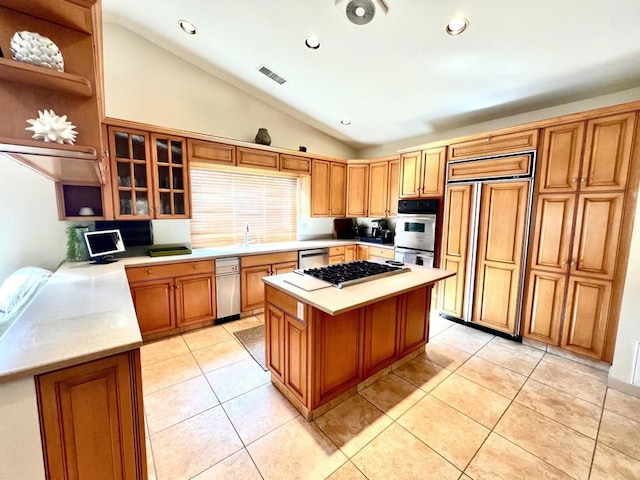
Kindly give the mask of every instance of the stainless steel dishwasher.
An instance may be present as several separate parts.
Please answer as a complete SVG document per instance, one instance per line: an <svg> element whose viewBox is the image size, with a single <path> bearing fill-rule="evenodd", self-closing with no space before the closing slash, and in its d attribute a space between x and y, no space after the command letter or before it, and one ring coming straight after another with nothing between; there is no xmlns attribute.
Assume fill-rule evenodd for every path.
<svg viewBox="0 0 640 480"><path fill-rule="evenodd" d="M240 278L239 257L227 257L215 259L216 295L216 299L217 319L222 319L226 321L237 319L240 317L241 306L240 295Z"/></svg>
<svg viewBox="0 0 640 480"><path fill-rule="evenodd" d="M298 256L298 268L301 269L314 268L328 264L329 252L329 248L322 248L316 249L300 250Z"/></svg>

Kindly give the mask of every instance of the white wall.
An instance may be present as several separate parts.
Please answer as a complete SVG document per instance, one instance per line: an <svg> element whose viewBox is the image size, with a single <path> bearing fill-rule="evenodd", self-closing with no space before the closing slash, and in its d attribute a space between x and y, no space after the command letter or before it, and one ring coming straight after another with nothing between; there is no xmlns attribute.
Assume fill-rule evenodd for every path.
<svg viewBox="0 0 640 480"><path fill-rule="evenodd" d="M308 151L340 158L355 158L354 149L274 108L224 81L218 79L119 25L104 23L104 50L106 109L107 116L208 134L244 141L252 142L259 127L267 128L272 139L272 146L297 150L302 145L307 147Z"/></svg>
<svg viewBox="0 0 640 480"><path fill-rule="evenodd" d="M66 223L58 221L54 182L6 157L0 156L2 187L0 191L0 282L13 271L20 267L30 265L55 270L66 255Z"/></svg>

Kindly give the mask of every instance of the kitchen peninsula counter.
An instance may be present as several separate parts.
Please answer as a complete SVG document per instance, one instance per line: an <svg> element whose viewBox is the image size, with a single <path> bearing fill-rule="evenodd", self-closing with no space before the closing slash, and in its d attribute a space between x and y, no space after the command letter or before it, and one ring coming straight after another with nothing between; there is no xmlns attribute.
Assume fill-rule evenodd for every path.
<svg viewBox="0 0 640 480"><path fill-rule="evenodd" d="M262 278L265 285L265 333L267 366L271 372L272 383L281 391L306 419L310 421L391 371L421 354L428 338L431 292L433 284L455 274L451 272L412 265L410 271L338 289L332 286L309 291L292 284L297 283L296 272Z"/></svg>

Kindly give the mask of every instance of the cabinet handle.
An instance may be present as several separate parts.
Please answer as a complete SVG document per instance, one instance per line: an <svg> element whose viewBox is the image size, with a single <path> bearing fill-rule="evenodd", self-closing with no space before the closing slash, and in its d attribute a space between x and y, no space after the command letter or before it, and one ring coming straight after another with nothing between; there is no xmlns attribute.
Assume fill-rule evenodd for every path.
<svg viewBox="0 0 640 480"><path fill-rule="evenodd" d="M585 182L586 180L586 178L582 178L581 177L580 182Z"/></svg>
<svg viewBox="0 0 640 480"><path fill-rule="evenodd" d="M572 183L576 183L577 182L577 178L572 178L571 181Z"/></svg>

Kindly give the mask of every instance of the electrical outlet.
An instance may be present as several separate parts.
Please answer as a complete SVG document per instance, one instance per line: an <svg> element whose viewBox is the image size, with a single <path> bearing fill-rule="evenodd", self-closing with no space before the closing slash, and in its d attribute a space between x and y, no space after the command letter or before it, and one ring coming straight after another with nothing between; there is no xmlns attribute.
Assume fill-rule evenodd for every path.
<svg viewBox="0 0 640 480"><path fill-rule="evenodd" d="M297 316L300 320L304 321L304 304L301 302L297 302Z"/></svg>

